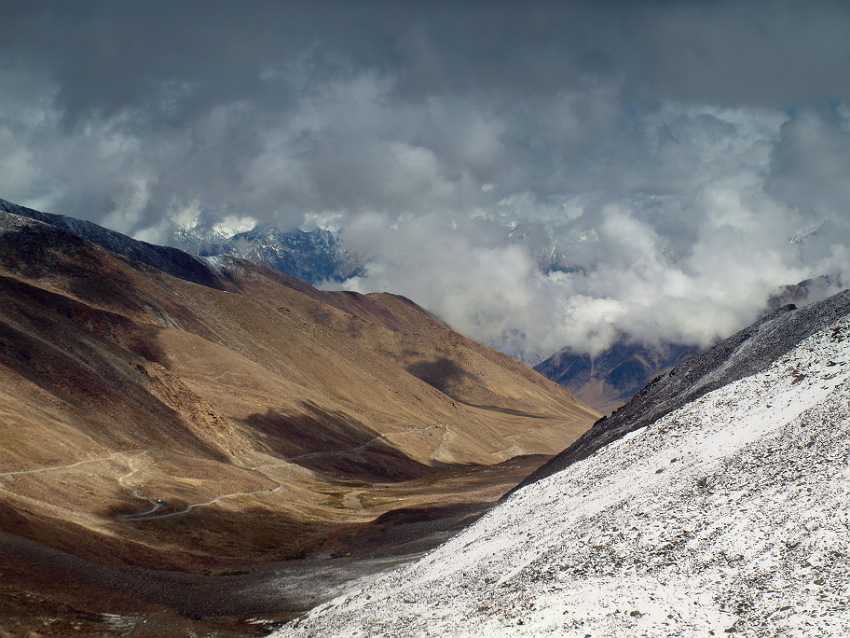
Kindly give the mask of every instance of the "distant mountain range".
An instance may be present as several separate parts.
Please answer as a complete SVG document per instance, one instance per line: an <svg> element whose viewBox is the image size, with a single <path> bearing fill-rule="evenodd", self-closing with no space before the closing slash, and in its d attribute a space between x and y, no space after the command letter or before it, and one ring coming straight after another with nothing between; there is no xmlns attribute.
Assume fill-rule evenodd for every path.
<svg viewBox="0 0 850 638"><path fill-rule="evenodd" d="M575 353L569 348L565 348L533 367L537 371L566 388L578 398L600 412L607 415L626 403L640 390L652 380L700 353L703 349L694 346L671 343L664 343L649 347L636 343L630 343L628 337L623 338L596 356ZM767 299L765 316L789 304L801 307L826 299L840 284L834 277L822 276L792 285L783 286Z"/></svg>
<svg viewBox="0 0 850 638"><path fill-rule="evenodd" d="M699 347L668 344L652 349L640 345L620 342L595 357L585 354L574 354L568 349L564 349L533 368L566 388L581 400L604 414L608 414L625 403L654 377L680 364L700 351Z"/></svg>
<svg viewBox="0 0 850 638"><path fill-rule="evenodd" d="M351 277L363 274L364 259L343 249L339 233L324 229L282 231L270 225L259 225L249 230L224 237L217 234L201 234L190 228L177 228L172 241L173 245L195 256L208 256L229 255L255 263L263 264L314 285L329 281L341 282Z"/></svg>
<svg viewBox="0 0 850 638"><path fill-rule="evenodd" d="M329 230L317 229L308 232L296 230L285 232L270 226L258 226L248 231L225 236L220 233L200 233L189 227L176 229L172 240L173 246L160 246L137 240L87 221L65 216L41 212L0 199L0 211L28 217L77 234L107 249L132 258L189 281L208 285L212 284L199 260L190 257L212 257L228 255L259 264L263 264L313 285L328 281L342 281L362 273L363 259L350 253L342 247L339 234Z"/></svg>

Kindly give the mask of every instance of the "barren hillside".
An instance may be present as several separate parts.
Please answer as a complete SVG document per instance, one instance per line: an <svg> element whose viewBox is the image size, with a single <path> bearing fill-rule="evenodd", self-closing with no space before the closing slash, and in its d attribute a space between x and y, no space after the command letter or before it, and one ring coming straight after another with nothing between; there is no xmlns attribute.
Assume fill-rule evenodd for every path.
<svg viewBox="0 0 850 638"><path fill-rule="evenodd" d="M421 520L445 520L429 529L436 534L481 505L495 501L529 471L576 439L598 416L563 389L528 368L458 334L408 300L393 295L323 292L268 268L224 257L191 266L208 285L187 281L95 245L63 229L12 214L0 215L0 530L96 563L217 573L231 565L365 551L422 538Z"/></svg>

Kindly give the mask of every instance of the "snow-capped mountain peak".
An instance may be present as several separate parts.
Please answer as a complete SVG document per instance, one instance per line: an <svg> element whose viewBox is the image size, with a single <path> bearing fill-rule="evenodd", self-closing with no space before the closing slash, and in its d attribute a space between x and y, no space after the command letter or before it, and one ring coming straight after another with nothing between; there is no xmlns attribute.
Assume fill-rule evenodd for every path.
<svg viewBox="0 0 850 638"><path fill-rule="evenodd" d="M248 232L257 226L257 221L251 217L230 215L209 226L202 225L199 217L188 219L171 219L172 235L172 242L181 248L188 250L197 247L219 244L240 233Z"/></svg>
<svg viewBox="0 0 850 638"><path fill-rule="evenodd" d="M203 231L191 224L175 227L172 243L189 253L204 257L230 255L253 262L264 264L312 284L319 284L327 280L342 281L362 272L363 260L343 249L339 232L317 228L310 231L295 230L285 231L271 225L253 223L253 219L232 217Z"/></svg>

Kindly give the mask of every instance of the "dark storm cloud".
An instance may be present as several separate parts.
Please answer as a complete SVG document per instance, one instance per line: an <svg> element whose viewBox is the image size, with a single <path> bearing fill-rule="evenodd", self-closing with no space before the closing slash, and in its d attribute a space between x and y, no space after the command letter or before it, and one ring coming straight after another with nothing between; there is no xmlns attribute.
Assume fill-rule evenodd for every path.
<svg viewBox="0 0 850 638"><path fill-rule="evenodd" d="M848 148L850 144L850 9L846 2L214 2L2 2L4 36L0 42L0 196L34 207L86 218L152 241L168 241L174 223L241 228L266 220L287 227L318 224L340 228L349 246L373 257L365 278L350 285L402 292L443 315L457 328L509 350L599 349L623 331L648 341L665 337L703 343L752 319L772 287L822 273L848 278Z"/></svg>
<svg viewBox="0 0 850 638"><path fill-rule="evenodd" d="M558 93L585 77L622 78L629 96L656 99L672 98L716 102L786 104L814 98L847 98L846 3L634 2L431 2L206 2L5 2L4 52L24 66L43 67L59 85L59 105L72 121L94 110L108 115L126 107L147 105L181 85L188 84L192 96L179 101L182 109L202 108L210 100L230 101L237 95L266 100L279 109L288 92L260 79L264 69L289 65L296 59L305 58L309 73L319 80L362 67L399 77L394 92L407 97L447 93L489 91L526 95Z"/></svg>

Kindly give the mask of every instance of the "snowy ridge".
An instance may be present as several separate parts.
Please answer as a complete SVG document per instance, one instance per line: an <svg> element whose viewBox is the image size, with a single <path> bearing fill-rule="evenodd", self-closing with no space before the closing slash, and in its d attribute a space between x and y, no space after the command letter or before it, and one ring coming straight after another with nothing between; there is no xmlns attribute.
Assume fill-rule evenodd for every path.
<svg viewBox="0 0 850 638"><path fill-rule="evenodd" d="M707 393L737 380L760 372L795 348L803 340L842 317L850 313L850 290L845 290L827 299L798 310L793 305L785 306L680 365L648 384L625 405L607 418L599 421L568 448L540 467L520 484L517 489L553 474L586 457L629 432L649 424Z"/></svg>
<svg viewBox="0 0 850 638"><path fill-rule="evenodd" d="M523 489L446 544L419 560L312 611L307 617L281 630L277 636L700 636L733 634L748 636L841 636L850 634L850 465L850 319L846 316L801 342L762 371L714 390L600 450L592 456Z"/></svg>
<svg viewBox="0 0 850 638"><path fill-rule="evenodd" d="M181 279L209 287L220 287L215 277L200 260L176 248L159 246L140 241L90 222L61 215L45 213L17 205L0 199L0 216L7 214L33 219L47 226L77 235L105 249L156 268Z"/></svg>

